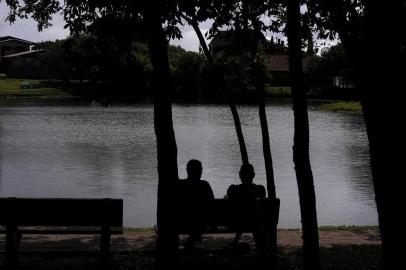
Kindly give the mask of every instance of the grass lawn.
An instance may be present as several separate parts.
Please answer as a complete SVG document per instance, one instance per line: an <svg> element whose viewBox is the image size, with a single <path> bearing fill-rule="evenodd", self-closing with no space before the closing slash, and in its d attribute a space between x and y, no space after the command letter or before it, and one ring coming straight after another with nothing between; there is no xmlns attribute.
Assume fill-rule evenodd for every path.
<svg viewBox="0 0 406 270"><path fill-rule="evenodd" d="M31 97L50 96L68 96L69 94L64 91L60 89L52 88L41 88L37 89L33 89L13 90L0 90L0 97Z"/></svg>
<svg viewBox="0 0 406 270"><path fill-rule="evenodd" d="M317 107L322 110L337 111L360 112L362 111L362 107L360 102L350 101L348 102L344 101L340 101L338 102L326 103L319 106Z"/></svg>
<svg viewBox="0 0 406 270"><path fill-rule="evenodd" d="M60 89L54 88L47 88L25 89L21 89L21 82L26 82L32 85L41 82L38 80L16 79L10 78L0 80L0 97L29 97L52 96L68 96L69 94L64 91Z"/></svg>
<svg viewBox="0 0 406 270"><path fill-rule="evenodd" d="M0 82L0 91L7 90L20 90L20 86L21 82L28 82L31 84L39 83L39 80L25 79L19 79L8 78L4 79L1 79Z"/></svg>
<svg viewBox="0 0 406 270"><path fill-rule="evenodd" d="M265 94L268 96L285 97L290 97L291 95L291 89L290 87L278 86L271 86L267 85L265 88Z"/></svg>

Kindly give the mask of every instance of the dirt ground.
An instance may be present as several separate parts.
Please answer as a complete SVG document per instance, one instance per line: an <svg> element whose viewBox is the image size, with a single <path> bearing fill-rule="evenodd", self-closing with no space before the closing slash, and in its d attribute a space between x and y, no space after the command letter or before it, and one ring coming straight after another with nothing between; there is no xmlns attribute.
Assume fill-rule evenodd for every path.
<svg viewBox="0 0 406 270"><path fill-rule="evenodd" d="M155 231L127 231L122 235L116 235L112 237L111 255L112 260L110 265L100 265L100 261L97 255L99 240L99 236L67 235L25 235L22 240L20 248L20 256L19 269L35 270L40 269L124 269L156 269L156 250L155 246L156 236ZM322 258L325 269L377 269L379 262L380 239L377 229L353 230L332 230L320 230L320 242ZM254 269L252 262L255 262L255 247L251 235L244 234L239 250L232 250L229 244L232 240L233 234L223 235L205 235L202 242L191 251L180 247L182 263L177 269L247 269L247 267ZM301 269L301 260L300 251L302 243L300 230L278 230L278 255L280 263L278 269ZM0 270L4 265L4 235L0 235ZM184 241L186 237L182 237L180 243ZM347 265L341 268L340 265ZM347 263L353 267L348 267Z"/></svg>
<svg viewBox="0 0 406 270"><path fill-rule="evenodd" d="M20 247L20 251L98 251L99 236L77 235L24 235ZM379 232L375 229L369 229L367 230L354 231L348 230L328 230L319 232L320 242L320 246L327 247L338 245L380 245L380 241ZM146 251L155 250L156 233L153 231L127 231L122 235L113 235L111 248L112 252L131 251ZM233 234L219 234L217 235L205 235L202 242L195 247L201 249L213 249L222 248L231 242ZM302 245L301 230L288 230L282 229L278 231L278 246L287 247L299 247ZM241 241L252 246L254 244L250 234L244 234ZM4 250L4 235L0 235L0 252ZM181 244L183 238L181 236Z"/></svg>

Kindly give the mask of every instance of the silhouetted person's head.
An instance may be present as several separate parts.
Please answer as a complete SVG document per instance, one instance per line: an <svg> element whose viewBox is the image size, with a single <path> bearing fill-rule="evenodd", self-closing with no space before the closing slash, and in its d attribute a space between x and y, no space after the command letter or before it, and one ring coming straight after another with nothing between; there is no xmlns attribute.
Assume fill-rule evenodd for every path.
<svg viewBox="0 0 406 270"><path fill-rule="evenodd" d="M254 167L250 164L243 164L240 169L239 175L242 183L245 184L251 184L255 175Z"/></svg>
<svg viewBox="0 0 406 270"><path fill-rule="evenodd" d="M187 167L186 168L188 177L186 177L190 180L200 180L202 173L202 165L200 161L192 159L187 163Z"/></svg>

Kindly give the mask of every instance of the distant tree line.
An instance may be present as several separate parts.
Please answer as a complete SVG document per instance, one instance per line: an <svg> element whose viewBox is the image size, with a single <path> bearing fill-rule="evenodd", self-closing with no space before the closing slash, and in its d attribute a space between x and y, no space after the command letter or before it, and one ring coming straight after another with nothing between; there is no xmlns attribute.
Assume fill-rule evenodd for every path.
<svg viewBox="0 0 406 270"><path fill-rule="evenodd" d="M307 82L311 91L312 96L323 98L338 99L345 99L360 100L360 92L355 86L355 75L354 70L342 44L338 42L338 44L322 50L320 55L312 57L308 67L308 71Z"/></svg>
<svg viewBox="0 0 406 270"><path fill-rule="evenodd" d="M110 91L112 95L141 96L147 96L152 95L151 90L152 65L148 48L145 41L140 41L117 45L116 43L94 35L82 35L78 37L71 37L63 40L49 41L37 44L35 49L43 51L32 57L21 57L12 61L8 67L8 76L13 77L31 78L48 80L48 84L56 84L55 86L68 87L77 94L85 95L95 91ZM203 73L208 70L205 66L205 59L198 53L186 51L180 47L169 46L168 54L176 95L188 99L196 99L203 90L204 86L202 82Z"/></svg>
<svg viewBox="0 0 406 270"><path fill-rule="evenodd" d="M61 40L41 42L34 48L42 51L34 56L14 58L8 65L7 72L10 77L45 79L48 85L66 88L78 95L108 94L118 96L151 96L152 65L148 46L144 36L129 36L125 26L115 20L103 19L92 24L86 34ZM187 101L206 100L223 100L231 92L241 100L257 99L255 87L257 68L265 69L264 80L266 87L273 86L273 74L266 70L264 63L268 55L287 55L287 49L282 41L266 40L258 41L256 53L254 56L240 44L243 38L235 31L219 31L208 46L213 60L222 65L211 66L203 54L184 50L178 46L169 45L168 50L169 63L175 91L174 97ZM312 55L305 76L309 95L316 98L359 99L359 94L356 89L343 87L334 83L345 81L351 84L353 80L353 70L342 45L340 43L325 50L319 55ZM112 34L106 36L105 28L110 28ZM265 93L274 96L278 93ZM247 36L253 35L252 30Z"/></svg>

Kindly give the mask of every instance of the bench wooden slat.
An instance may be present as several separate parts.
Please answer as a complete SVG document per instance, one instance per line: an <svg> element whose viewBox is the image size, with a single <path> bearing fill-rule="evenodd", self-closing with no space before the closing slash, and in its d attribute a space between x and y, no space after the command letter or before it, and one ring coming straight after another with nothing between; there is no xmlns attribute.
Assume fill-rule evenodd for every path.
<svg viewBox="0 0 406 270"><path fill-rule="evenodd" d="M5 225L12 222L21 226L95 226L103 224L118 227L122 226L123 214L123 201L120 199L46 199L26 198L0 198L0 224Z"/></svg>
<svg viewBox="0 0 406 270"><path fill-rule="evenodd" d="M179 234L185 234L190 233L196 223L203 224L206 226L202 230L203 234L242 232L251 232L260 224L266 228L278 225L279 215L280 199L258 199L251 201L241 201L218 199L213 200L209 202L195 211L194 207L187 204L179 205L177 211L177 226Z"/></svg>
<svg viewBox="0 0 406 270"><path fill-rule="evenodd" d="M40 228L31 227L29 228L18 228L18 231L23 234L40 234L45 235L50 234L48 235L57 234L65 234L69 235L82 234L101 234L102 232L101 228L96 228L92 229L86 228L74 228L70 227L66 228L59 228L61 229L55 228L42 227ZM123 228L117 227L112 227L109 231L110 234L123 234ZM7 229L3 228L1 229L0 230L0 234L5 234Z"/></svg>
<svg viewBox="0 0 406 270"><path fill-rule="evenodd" d="M123 220L123 200L119 199L64 199L58 198L54 199L20 198L0 198L0 224L6 227L2 230L6 235L6 256L5 261L6 267L12 269L16 268L18 261L18 248L23 234L100 234L100 252L103 258L108 258L110 246L110 236L113 234L122 234Z"/></svg>

